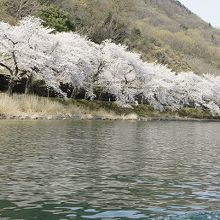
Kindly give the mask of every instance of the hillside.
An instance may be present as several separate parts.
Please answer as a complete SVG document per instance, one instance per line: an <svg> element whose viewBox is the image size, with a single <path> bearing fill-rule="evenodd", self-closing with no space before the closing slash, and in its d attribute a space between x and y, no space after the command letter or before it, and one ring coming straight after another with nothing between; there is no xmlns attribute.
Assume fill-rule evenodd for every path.
<svg viewBox="0 0 220 220"><path fill-rule="evenodd" d="M220 31L214 28L209 24L200 19L197 15L194 14L177 1L171 0L152 0L150 1L147 0L143 1L138 1L137 10L138 17L133 25L139 28L145 38L150 37L160 41L160 47L164 50L172 50L175 54L177 58L179 53L183 61L184 61L195 71L199 73L208 72L213 72L211 73L219 72L220 44ZM169 61L169 52L164 58L166 63L166 57Z"/></svg>
<svg viewBox="0 0 220 220"><path fill-rule="evenodd" d="M132 50L141 54L143 59L147 61L153 62L157 60L159 63L166 64L172 69L178 72L183 71L192 70L199 74L205 73L220 74L220 30L217 30L194 14L179 2L174 0L16 0L0 0L0 19L11 23L15 23L20 19L28 15L34 15L45 20L47 25L54 27L57 31L64 31L73 30L86 35L96 43L100 43L104 40L110 38L113 42L126 44Z"/></svg>

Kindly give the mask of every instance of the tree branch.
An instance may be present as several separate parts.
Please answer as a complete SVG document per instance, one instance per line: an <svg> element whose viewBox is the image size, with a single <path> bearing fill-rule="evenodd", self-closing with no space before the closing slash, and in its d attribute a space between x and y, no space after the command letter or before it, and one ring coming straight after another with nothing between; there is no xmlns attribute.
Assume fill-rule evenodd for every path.
<svg viewBox="0 0 220 220"><path fill-rule="evenodd" d="M0 62L0 66L8 70L9 71L11 76L13 76L13 70L11 68L4 64Z"/></svg>
<svg viewBox="0 0 220 220"><path fill-rule="evenodd" d="M19 71L18 64L16 58L15 53L13 50L12 55L15 67L15 76L17 76Z"/></svg>

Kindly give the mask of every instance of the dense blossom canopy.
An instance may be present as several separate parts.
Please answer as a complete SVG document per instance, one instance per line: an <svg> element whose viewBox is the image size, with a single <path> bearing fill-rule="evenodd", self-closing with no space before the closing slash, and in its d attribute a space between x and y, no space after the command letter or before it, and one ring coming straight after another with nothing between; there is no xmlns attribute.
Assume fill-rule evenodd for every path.
<svg viewBox="0 0 220 220"><path fill-rule="evenodd" d="M193 107L202 107L210 110L215 114L220 114L220 76L216 77L208 74L199 76L191 72L177 74L173 72L165 66L159 65L155 63L149 63L143 62L138 54L129 52L125 46L115 44L110 41L105 41L100 45L93 43L85 37L73 32L65 33L55 33L54 30L44 27L41 20L32 17L28 17L20 21L18 25L14 26L1 22L0 25L0 71L9 74L12 79L17 79L24 75L45 81L48 87L54 88L60 94L67 96L60 88L60 83L67 83L72 86L75 90L85 90L86 98L95 99L95 88L101 88L103 92L113 95L118 102L123 105L128 105L138 100L149 104L155 108L162 111L168 108L175 110L188 106Z"/></svg>

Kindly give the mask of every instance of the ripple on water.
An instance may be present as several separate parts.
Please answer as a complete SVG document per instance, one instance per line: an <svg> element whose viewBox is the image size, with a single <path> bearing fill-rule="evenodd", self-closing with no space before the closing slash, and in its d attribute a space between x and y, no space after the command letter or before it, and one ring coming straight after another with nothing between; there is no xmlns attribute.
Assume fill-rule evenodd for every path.
<svg viewBox="0 0 220 220"><path fill-rule="evenodd" d="M219 183L220 167L220 137L219 133L220 123L178 122L126 122L92 121L0 121L0 220L14 220L21 219L25 220L96 219L167 219L218 220L220 215L218 211L220 207L220 187Z"/></svg>

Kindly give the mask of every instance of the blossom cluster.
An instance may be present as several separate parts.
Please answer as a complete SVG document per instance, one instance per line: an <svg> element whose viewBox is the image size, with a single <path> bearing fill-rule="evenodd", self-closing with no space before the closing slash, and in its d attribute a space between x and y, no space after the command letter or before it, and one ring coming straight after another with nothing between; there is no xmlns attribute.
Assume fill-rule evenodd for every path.
<svg viewBox="0 0 220 220"><path fill-rule="evenodd" d="M96 99L95 88L102 88L103 92L113 95L118 103L125 105L129 105L137 101L150 104L153 107L162 111L168 108L175 110L188 106L197 108L198 107L208 109L215 114L220 114L220 77L207 74L199 76L191 72L176 73L172 71L165 66L154 63L149 63L142 61L139 55L128 51L125 45L117 45L108 40L99 45L92 42L87 38L76 33L70 32L57 33L52 29L44 27L41 20L33 17L28 17L20 21L16 26L1 22L0 25L0 72L5 71L12 79L18 79L25 74L28 77L33 77L37 79L44 80L47 86L52 88L65 97L66 93L61 90L60 84L69 84L74 88L73 93L81 90L85 90L85 98L92 99Z"/></svg>

